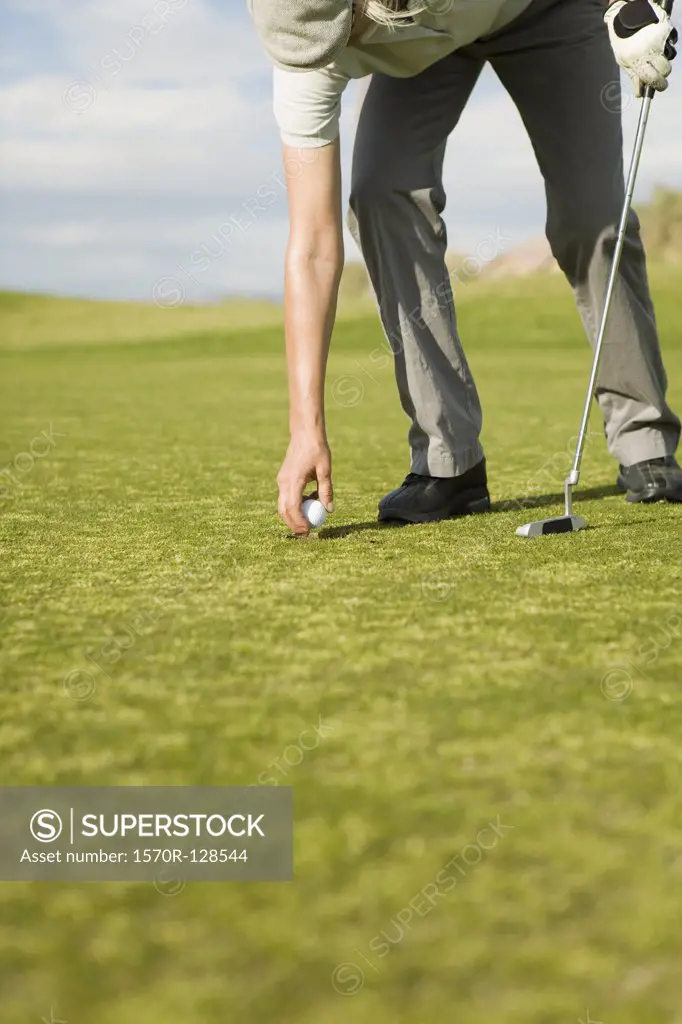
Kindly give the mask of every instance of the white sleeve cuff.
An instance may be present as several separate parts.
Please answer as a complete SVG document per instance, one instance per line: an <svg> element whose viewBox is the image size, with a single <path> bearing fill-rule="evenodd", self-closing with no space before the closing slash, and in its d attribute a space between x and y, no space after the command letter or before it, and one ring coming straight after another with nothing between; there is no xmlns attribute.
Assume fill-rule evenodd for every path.
<svg viewBox="0 0 682 1024"><path fill-rule="evenodd" d="M317 71L297 72L274 68L274 111L283 142L295 148L319 148L330 144L338 138L342 95L349 81L348 77L328 68Z"/></svg>
<svg viewBox="0 0 682 1024"><path fill-rule="evenodd" d="M281 139L282 143L293 148L306 149L321 148L331 144L339 137L338 120L334 126L330 126L329 138L323 138L319 135L312 138L294 135L290 135L281 131Z"/></svg>

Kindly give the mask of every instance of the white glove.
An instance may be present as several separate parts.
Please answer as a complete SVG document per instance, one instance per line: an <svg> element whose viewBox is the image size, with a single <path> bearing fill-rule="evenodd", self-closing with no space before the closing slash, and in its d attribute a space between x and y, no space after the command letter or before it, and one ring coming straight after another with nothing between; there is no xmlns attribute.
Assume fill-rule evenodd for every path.
<svg viewBox="0 0 682 1024"><path fill-rule="evenodd" d="M671 60L677 55L674 45L677 41L678 34L665 10L654 0L619 0L608 7L604 19L608 27L611 44L618 64L632 79L637 97L643 95L645 88L649 85L659 92L668 88L667 78L672 71Z"/></svg>

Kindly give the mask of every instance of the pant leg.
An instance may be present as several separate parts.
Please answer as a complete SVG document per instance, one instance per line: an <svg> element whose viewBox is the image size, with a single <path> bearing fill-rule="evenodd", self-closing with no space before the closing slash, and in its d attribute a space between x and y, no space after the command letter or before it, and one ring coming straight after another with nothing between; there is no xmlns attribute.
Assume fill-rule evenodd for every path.
<svg viewBox="0 0 682 1024"><path fill-rule="evenodd" d="M410 420L411 471L445 478L463 474L484 457L479 440L482 417L477 391L458 336L452 291L445 261L447 234L441 215L445 205L442 172L447 137L456 124L482 68L482 62L454 54L409 80L373 75L361 109L355 146L348 225L364 256L377 299L382 322L394 357L396 378L402 405Z"/></svg>
<svg viewBox="0 0 682 1024"><path fill-rule="evenodd" d="M487 43L486 55L518 108L529 133L545 182L548 208L547 235L554 254L572 286L581 317L593 346L596 341L624 198L621 115L618 101L620 78L603 21L604 0L539 0L516 22ZM667 381L661 355L638 220L634 211L630 218L597 383L597 399L603 413L609 450L624 465L674 453L680 438L680 422L666 402Z"/></svg>

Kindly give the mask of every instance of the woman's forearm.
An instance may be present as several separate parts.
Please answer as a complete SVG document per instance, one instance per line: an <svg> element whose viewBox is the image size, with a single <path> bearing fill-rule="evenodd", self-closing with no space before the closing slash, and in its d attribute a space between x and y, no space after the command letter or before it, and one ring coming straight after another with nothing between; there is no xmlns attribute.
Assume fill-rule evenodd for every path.
<svg viewBox="0 0 682 1024"><path fill-rule="evenodd" d="M312 248L302 247L291 241L287 252L285 282L285 325L290 407L290 429L293 434L300 431L325 432L324 399L324 385L329 345L335 317L339 284L343 263L342 244L333 236Z"/></svg>
<svg viewBox="0 0 682 1024"><path fill-rule="evenodd" d="M284 146L284 164L287 177L290 218L290 233L285 266L285 325L290 404L290 428L292 433L324 434L324 383L328 352L335 317L339 284L343 265L343 229L341 207L341 181L339 140L333 144L304 152Z"/></svg>

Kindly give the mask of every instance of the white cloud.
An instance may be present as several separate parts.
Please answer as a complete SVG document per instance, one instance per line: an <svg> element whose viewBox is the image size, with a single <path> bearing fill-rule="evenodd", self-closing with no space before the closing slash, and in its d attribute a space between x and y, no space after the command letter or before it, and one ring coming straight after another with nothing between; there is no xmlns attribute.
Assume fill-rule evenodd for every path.
<svg viewBox="0 0 682 1024"><path fill-rule="evenodd" d="M166 0L156 0L155 6L138 0L99 0L56 9L36 2L33 7L40 12L51 10L57 35L65 44L65 69L59 73L23 75L0 89L0 115L4 137L0 183L5 189L160 190L187 192L209 189L230 194L242 193L252 176L258 176L265 149L268 169L279 165L269 94L263 84L270 74L244 19L217 14L204 0L194 0L172 11L161 33L144 37L138 50L126 37L145 14ZM254 67L262 78L260 89L253 89Z"/></svg>
<svg viewBox="0 0 682 1024"><path fill-rule="evenodd" d="M271 131L264 101L249 110L233 86L204 89L197 87L146 89L122 86L112 93L100 93L92 109L80 115L69 111L63 101L64 83L56 77L25 80L0 91L0 105L4 108L6 125L0 181L3 188L67 189L111 191L170 189L182 192L203 189L241 191L251 175L258 172L261 150L250 142L254 131L267 136ZM274 151L269 161L275 170L276 159Z"/></svg>

